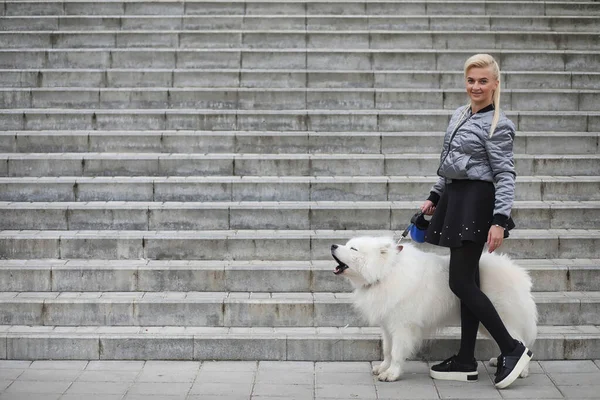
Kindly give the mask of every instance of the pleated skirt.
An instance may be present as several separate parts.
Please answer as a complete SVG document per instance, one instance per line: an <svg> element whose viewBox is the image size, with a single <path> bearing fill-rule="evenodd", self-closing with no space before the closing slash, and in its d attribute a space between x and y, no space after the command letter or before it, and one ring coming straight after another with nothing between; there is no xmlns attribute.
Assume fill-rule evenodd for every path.
<svg viewBox="0 0 600 400"><path fill-rule="evenodd" d="M441 196L431 220L425 236L425 242L444 247L461 247L463 241L470 241L482 244L486 243L493 216L495 201L495 189L494 184L490 182L471 180L454 180L450 183L446 184L445 189Z"/></svg>

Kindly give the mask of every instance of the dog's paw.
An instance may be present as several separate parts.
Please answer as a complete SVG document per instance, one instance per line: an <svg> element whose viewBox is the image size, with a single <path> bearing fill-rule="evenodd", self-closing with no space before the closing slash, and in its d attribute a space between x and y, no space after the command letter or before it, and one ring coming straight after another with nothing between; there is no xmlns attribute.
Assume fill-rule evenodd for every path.
<svg viewBox="0 0 600 400"><path fill-rule="evenodd" d="M493 367L496 367L497 365L497 357L492 357L489 361L489 365Z"/></svg>
<svg viewBox="0 0 600 400"><path fill-rule="evenodd" d="M520 378L524 378L528 377L529 373L529 366L525 367L519 376Z"/></svg>
<svg viewBox="0 0 600 400"><path fill-rule="evenodd" d="M390 382L395 381L399 379L401 375L401 371L398 369L390 367L386 370L378 375L378 380L381 381L385 381Z"/></svg>
<svg viewBox="0 0 600 400"><path fill-rule="evenodd" d="M372 371L373 375L378 375L382 373L386 370L388 369L389 365L384 362L383 362L378 365L373 366Z"/></svg>

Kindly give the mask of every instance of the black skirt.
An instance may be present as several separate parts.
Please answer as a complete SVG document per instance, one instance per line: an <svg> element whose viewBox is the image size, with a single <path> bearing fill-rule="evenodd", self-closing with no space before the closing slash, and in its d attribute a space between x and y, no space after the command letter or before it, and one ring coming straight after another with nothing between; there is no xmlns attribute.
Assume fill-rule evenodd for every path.
<svg viewBox="0 0 600 400"><path fill-rule="evenodd" d="M482 244L486 243L491 225L495 203L495 189L494 184L490 182L471 180L454 180L450 183L446 184L445 189L438 202L425 236L425 242L444 247L461 247L463 241L470 241Z"/></svg>

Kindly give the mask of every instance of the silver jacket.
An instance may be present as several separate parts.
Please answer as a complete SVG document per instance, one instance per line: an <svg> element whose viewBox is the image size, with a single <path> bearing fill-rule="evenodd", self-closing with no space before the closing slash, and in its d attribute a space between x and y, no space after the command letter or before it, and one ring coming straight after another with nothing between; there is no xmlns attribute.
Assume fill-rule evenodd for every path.
<svg viewBox="0 0 600 400"><path fill-rule="evenodd" d="M441 196L446 184L455 179L481 180L495 183L495 200L494 215L499 214L509 218L514 200L516 172L514 167L513 144L515 133L515 126L502 111L495 131L490 137L489 132L494 112L493 108L488 107L472 115L469 105L457 109L453 114L446 132L437 173L440 177L431 191Z"/></svg>

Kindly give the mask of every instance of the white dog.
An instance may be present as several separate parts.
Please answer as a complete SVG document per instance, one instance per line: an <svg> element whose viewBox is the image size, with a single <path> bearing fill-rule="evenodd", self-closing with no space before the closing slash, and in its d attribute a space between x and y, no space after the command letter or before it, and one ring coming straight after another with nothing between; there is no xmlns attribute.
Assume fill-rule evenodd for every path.
<svg viewBox="0 0 600 400"><path fill-rule="evenodd" d="M335 273L349 279L354 287L354 305L370 325L380 326L383 335L383 362L372 369L380 381L395 381L401 376L404 361L416 352L421 345L423 338L446 326L460 321L460 303L449 287L449 257L421 251L412 245L397 246L391 238L360 237L352 239L345 245L332 245L331 253L338 263ZM537 309L531 294L532 282L527 272L510 260L507 256L484 253L480 261L480 277L481 289L493 303L511 335L531 349L537 334ZM480 324L480 332L490 336ZM528 375L527 369L521 373L521 378Z"/></svg>

